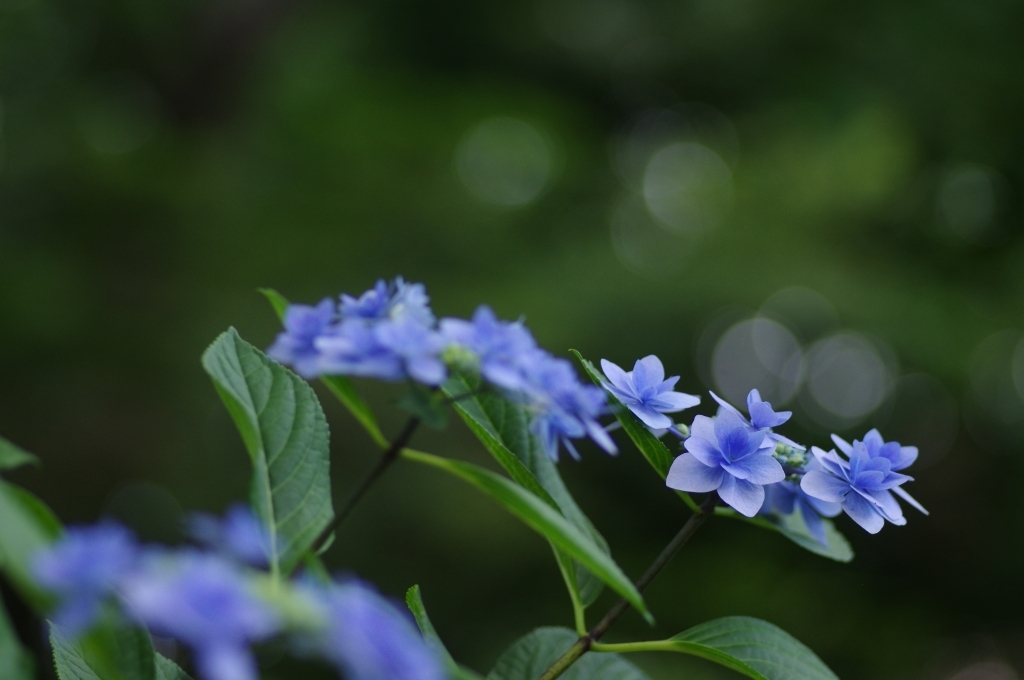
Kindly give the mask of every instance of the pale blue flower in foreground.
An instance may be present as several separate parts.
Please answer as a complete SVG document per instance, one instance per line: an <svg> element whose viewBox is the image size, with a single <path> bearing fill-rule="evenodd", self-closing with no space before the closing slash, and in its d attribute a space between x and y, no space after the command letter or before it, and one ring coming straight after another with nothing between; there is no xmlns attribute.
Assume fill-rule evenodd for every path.
<svg viewBox="0 0 1024 680"><path fill-rule="evenodd" d="M223 518L206 513L194 513L189 519L187 527L189 535L204 546L218 550L244 563L257 567L265 567L269 564L271 540L268 530L248 506L237 504L228 509Z"/></svg>
<svg viewBox="0 0 1024 680"><path fill-rule="evenodd" d="M771 456L771 450L761 447L765 434L752 428L740 417L731 411L724 410L714 419L699 415L695 417L691 429L691 435L684 443L687 452L675 458L665 482L670 488L690 492L708 492L717 490L722 500L747 517L753 517L761 507L765 498L764 485L782 481L786 477L781 464Z"/></svg>
<svg viewBox="0 0 1024 680"><path fill-rule="evenodd" d="M103 601L113 593L121 581L135 569L140 551L134 537L124 526L111 522L104 522L90 527L69 527L58 541L36 554L32 560L33 574L38 584L61 597L61 604L51 618L69 635L75 636L90 627L99 613Z"/></svg>
<svg viewBox="0 0 1024 680"><path fill-rule="evenodd" d="M653 354L635 362L633 370L627 372L617 365L605 359L601 359L601 367L609 382L609 388L613 395L641 420L648 427L656 430L673 427L674 421L665 413L674 413L700 404L700 397L672 391L680 376L675 376L665 379L665 372L661 361Z"/></svg>
<svg viewBox="0 0 1024 680"><path fill-rule="evenodd" d="M739 417L746 423L767 435L762 444L763 448L774 448L776 444L781 443L803 451L807 448L771 430L781 425L788 421L792 415L792 411L774 411L770 403L762 400L758 389L752 389L747 395L747 405L750 416L749 420L733 406L713 392L709 393L717 401L723 410L728 411Z"/></svg>
<svg viewBox="0 0 1024 680"><path fill-rule="evenodd" d="M765 486L765 499L760 514L774 513L785 516L799 511L810 535L823 546L828 546L826 528L823 517L833 518L842 512L840 504L827 502L809 495L795 482L784 481ZM808 469L820 469L820 465L813 459L808 465Z"/></svg>
<svg viewBox="0 0 1024 680"><path fill-rule="evenodd" d="M322 372L320 361L320 351L316 346L316 339L327 332L336 319L336 307L330 299L325 299L315 306L293 304L288 307L283 318L284 331L278 335L274 343L267 351L268 356L279 362L292 366L298 374L308 378L319 376Z"/></svg>
<svg viewBox="0 0 1024 680"><path fill-rule="evenodd" d="M500 321L489 307L480 305L475 312L471 321L453 318L441 319L440 332L448 343L465 348L477 357L480 372L484 379L498 387L508 390L522 390L526 388L525 377L521 368L537 348L535 340L529 330L520 322L510 322Z"/></svg>
<svg viewBox="0 0 1024 680"><path fill-rule="evenodd" d="M566 360L553 357L538 349L523 364L526 406L532 413L531 430L537 436L549 458L554 461L558 460L559 443L563 444L573 458L578 460L580 456L571 440L588 436L609 454L617 454L617 448L609 435L596 419L606 411L606 399L604 391L597 386L581 384L571 364Z"/></svg>
<svg viewBox="0 0 1024 680"><path fill-rule="evenodd" d="M904 525L906 520L899 504L890 492L912 478L894 471L890 459L880 456L872 457L864 443L857 441L851 448L848 462L833 450L826 452L817 447L812 447L812 452L823 468L808 471L801 480L801 487L808 495L827 502L840 503L844 512L868 532L874 534L881 530L886 520L897 525Z"/></svg>
<svg viewBox="0 0 1024 680"><path fill-rule="evenodd" d="M429 300L424 285L419 283L406 283L402 277L397 277L390 285L383 280L378 280L374 287L362 294L358 299L347 295L341 295L341 314L343 319L359 318L369 320L411 320L424 326L431 326L434 322L434 316L429 306Z"/></svg>
<svg viewBox="0 0 1024 680"><path fill-rule="evenodd" d="M320 645L320 653L343 673L346 680L443 680L447 677L437 653L424 639L408 615L368 586L356 580L325 586L315 586L311 593L325 611L328 624Z"/></svg>
<svg viewBox="0 0 1024 680"><path fill-rule="evenodd" d="M124 584L122 595L127 611L155 634L175 639L191 648L202 680L257 680L258 675L255 661L249 648L251 644L266 639L280 631L278 616L270 607L252 593L241 570L232 563L213 555L190 551L152 555L146 567Z"/></svg>

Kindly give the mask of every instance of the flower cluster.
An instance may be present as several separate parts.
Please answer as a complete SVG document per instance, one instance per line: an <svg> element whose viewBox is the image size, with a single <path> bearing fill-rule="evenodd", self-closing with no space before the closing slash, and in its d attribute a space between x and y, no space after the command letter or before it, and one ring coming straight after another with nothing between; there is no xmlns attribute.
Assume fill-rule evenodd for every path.
<svg viewBox="0 0 1024 680"><path fill-rule="evenodd" d="M912 464L917 456L917 448L884 441L876 429L851 444L833 434L832 439L843 455L813 447L809 456L805 447L773 431L791 418L791 411L776 412L754 389L747 397L748 420L738 409L711 392L720 407L715 418L697 415L684 439L685 452L674 460L665 482L672 489L689 492L714 492L726 503L745 516L800 513L810 535L823 545L827 545L824 517L834 517L843 511L868 532L877 533L887 521L899 525L907 523L893 493L920 511L927 511L901 487L913 478L899 472ZM611 362L601 361L609 391L655 433L679 430L667 415L696 404L698 398L671 391L677 379L664 380L664 371L658 358L650 356L638 361L630 374Z"/></svg>
<svg viewBox="0 0 1024 680"><path fill-rule="evenodd" d="M598 387L582 384L570 363L541 349L523 323L500 321L486 305L477 309L471 320L446 318L436 323L423 284L409 284L399 278L389 285L382 280L358 298L342 295L339 305L327 298L316 306L290 305L284 318L284 330L269 349L268 356L289 365L306 378L324 375L351 375L394 381L409 379L430 386L441 386L451 370L478 371L481 377L510 400L523 405L531 416L531 428L551 460L557 460L560 444L575 458L580 457L571 440L588 436L608 453L616 453L615 445L597 419L607 410L604 392Z"/></svg>
<svg viewBox="0 0 1024 680"><path fill-rule="evenodd" d="M108 521L91 527L71 527L57 543L39 553L34 560L35 576L40 585L57 595L61 603L52 618L68 635L79 635L93 625L104 606L114 606L156 635L172 638L189 647L202 680L256 680L258 676L251 646L275 637L286 637L296 649L329 662L348 680L443 680L443 667L434 649L427 644L404 613L360 581L272 583L268 574L248 568L263 552L270 541L255 517L240 508L233 508L222 521L209 516L194 518L191 525L198 539L216 549L206 550L190 547L175 550L139 544L126 528Z"/></svg>

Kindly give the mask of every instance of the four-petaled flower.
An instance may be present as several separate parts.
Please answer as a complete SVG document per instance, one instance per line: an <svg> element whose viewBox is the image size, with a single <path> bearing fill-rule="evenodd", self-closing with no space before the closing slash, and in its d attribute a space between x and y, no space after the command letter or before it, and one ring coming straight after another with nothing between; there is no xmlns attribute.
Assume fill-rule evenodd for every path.
<svg viewBox="0 0 1024 680"><path fill-rule="evenodd" d="M661 361L653 354L636 361L632 371L627 372L617 365L605 359L601 359L601 367L609 382L608 390L649 428L657 430L672 427L675 422L665 413L674 413L700 404L700 397L672 391L680 376L675 376L665 379L665 372Z"/></svg>
<svg viewBox="0 0 1024 680"><path fill-rule="evenodd" d="M717 490L722 500L747 517L753 517L761 507L765 498L764 485L782 481L786 477L782 467L768 449L761 448L766 434L752 428L736 414L726 410L713 420L705 416L696 416L691 427L691 435L684 443L687 452L675 459L665 482L672 489L691 492L708 492Z"/></svg>
<svg viewBox="0 0 1024 680"><path fill-rule="evenodd" d="M885 442L877 429L871 429L864 437L863 443L870 457L883 457L890 461L892 471L897 472L905 469L914 463L918 456L918 448L914 446L903 446L896 442ZM892 491L925 515L930 514L923 506L901 487L894 487ZM833 433L831 438L841 452L849 456L854 446Z"/></svg>
<svg viewBox="0 0 1024 680"><path fill-rule="evenodd" d="M812 447L812 452L823 468L809 471L801 479L801 488L809 495L824 501L841 504L843 511L868 532L874 534L881 530L886 520L897 525L904 525L906 520L899 504L890 491L913 478L893 471L891 459L881 456L872 457L863 442L856 441L851 447L848 462L833 450L826 452L817 447Z"/></svg>
<svg viewBox="0 0 1024 680"><path fill-rule="evenodd" d="M774 448L776 444L781 443L802 450L807 448L771 430L783 424L792 417L792 411L774 411L770 403L762 400L758 389L752 389L747 395L747 406L750 419L746 418L733 406L713 392L709 392L723 409L736 415L753 428L765 433L766 437L762 444L763 448Z"/></svg>

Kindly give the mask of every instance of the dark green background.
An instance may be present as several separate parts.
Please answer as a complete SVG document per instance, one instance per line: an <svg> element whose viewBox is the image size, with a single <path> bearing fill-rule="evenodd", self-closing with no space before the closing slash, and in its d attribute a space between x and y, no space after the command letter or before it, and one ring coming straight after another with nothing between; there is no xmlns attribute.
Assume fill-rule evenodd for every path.
<svg viewBox="0 0 1024 680"><path fill-rule="evenodd" d="M44 467L10 475L42 496L68 523L117 514L152 539L175 540L179 508L219 510L247 493L247 457L198 360L205 346L230 324L258 346L270 344L278 326L256 287L273 286L294 300L313 301L399 274L426 283L438 315L467 315L483 301L508 318L523 315L546 348L627 363L654 351L692 393L715 386L699 368L719 321L748 315L779 289L802 285L830 302L840 327L889 346L902 374L927 373L940 385L938 402L897 397L849 431L918 432L928 461L911 490L933 513L872 537L840 518L859 556L849 565L830 563L755 529L721 520L711 522L648 592L659 625L653 633L632 613L608 637L671 635L706 618L743 613L774 621L814 648L844 679L944 679L986 660L958 680L1011 680L1024 665L1021 435L1024 399L1010 377L1024 290L1021 195L1024 170L1024 5L1006 0L820 2L755 0L350 3L225 0L209 2L3 0L0 4L0 433L41 456ZM401 465L375 489L342 529L327 562L371 579L393 596L418 582L439 630L457 658L484 672L507 644L536 625L572 623L556 567L544 542L475 492L432 471ZM617 256L608 215L630 190L613 170L616 144L651 109L720 112L690 133L729 162L736 199L720 225L696 235L665 230L639 217L640 260ZM583 463L562 462L561 471L629 574L639 574L688 514L632 449L613 460L585 444ZM493 116L518 117L544 136L555 171L537 200L513 209L482 202L463 186L453 160L468 129ZM374 448L345 412L321 392L331 424L336 505L374 460ZM964 171L987 182L990 209L967 236L949 228L942 196ZM455 422L446 433L417 435L418 448L489 464L481 447ZM637 659L656 678L730 678L703 662L652 656ZM402 425L394 388L365 384L388 434ZM825 445L828 434L797 407L791 436ZM949 429L956 420L953 446L928 450L929 431ZM265 678L290 677L270 652ZM934 411L948 393L958 408Z"/></svg>

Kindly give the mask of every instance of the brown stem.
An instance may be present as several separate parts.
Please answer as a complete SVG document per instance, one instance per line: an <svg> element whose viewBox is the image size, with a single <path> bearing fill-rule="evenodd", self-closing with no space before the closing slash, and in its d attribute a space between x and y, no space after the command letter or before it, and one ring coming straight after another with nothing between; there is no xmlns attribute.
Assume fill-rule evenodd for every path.
<svg viewBox="0 0 1024 680"><path fill-rule="evenodd" d="M689 519L682 528L637 581L635 585L638 591L642 592L683 546L710 515L718 500L717 493L713 492ZM590 649L593 643L599 640L611 626L631 605L624 599L620 599L608 612L594 628L580 638L541 676L539 680L553 680L557 678Z"/></svg>

